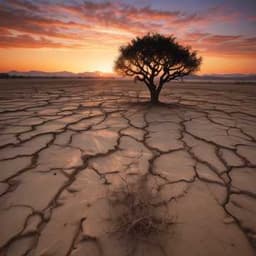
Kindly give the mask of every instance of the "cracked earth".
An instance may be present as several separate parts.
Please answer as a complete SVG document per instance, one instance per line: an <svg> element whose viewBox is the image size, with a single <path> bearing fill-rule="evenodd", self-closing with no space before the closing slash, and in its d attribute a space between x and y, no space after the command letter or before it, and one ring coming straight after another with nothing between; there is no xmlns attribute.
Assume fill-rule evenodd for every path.
<svg viewBox="0 0 256 256"><path fill-rule="evenodd" d="M144 86L125 81L61 80L4 80L0 81L0 255L9 256L51 256L76 256L89 255L93 256L162 255L245 255L255 255L256 239L256 90L254 85L222 84L175 84L165 87L162 93L161 101L167 103L156 106L147 105L148 95ZM111 233L111 211L108 199L109 191L114 191L124 183L133 184L142 176L147 177L147 185L158 200L155 206L160 213L164 204L175 223L169 227L170 232L161 233L136 241L136 246L131 250L132 245L126 240L120 239Z"/></svg>

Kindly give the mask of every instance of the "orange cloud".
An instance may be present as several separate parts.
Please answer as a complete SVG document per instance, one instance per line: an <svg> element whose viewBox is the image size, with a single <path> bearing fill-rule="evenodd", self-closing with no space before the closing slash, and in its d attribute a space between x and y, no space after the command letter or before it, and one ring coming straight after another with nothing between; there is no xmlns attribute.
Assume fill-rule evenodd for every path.
<svg viewBox="0 0 256 256"><path fill-rule="evenodd" d="M0 47L5 48L10 48L14 47L19 48L58 48L64 47L65 45L48 40L42 37L41 37L38 39L36 39L28 35L22 34L24 35L12 36L1 36L0 45Z"/></svg>

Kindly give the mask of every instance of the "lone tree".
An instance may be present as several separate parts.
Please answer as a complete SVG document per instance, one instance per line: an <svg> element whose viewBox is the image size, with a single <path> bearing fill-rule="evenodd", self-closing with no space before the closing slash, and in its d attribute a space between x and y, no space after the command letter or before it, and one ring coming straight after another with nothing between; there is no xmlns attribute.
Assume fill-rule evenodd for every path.
<svg viewBox="0 0 256 256"><path fill-rule="evenodd" d="M147 35L133 39L129 44L120 48L120 55L115 63L115 71L124 76L131 76L140 81L144 82L149 89L152 103L157 103L159 100L159 95L164 84L174 79L188 75L198 70L201 63L201 57L198 57L196 52L191 50L190 47L185 47L177 43L175 38L172 36L165 36L158 34L147 34Z"/></svg>

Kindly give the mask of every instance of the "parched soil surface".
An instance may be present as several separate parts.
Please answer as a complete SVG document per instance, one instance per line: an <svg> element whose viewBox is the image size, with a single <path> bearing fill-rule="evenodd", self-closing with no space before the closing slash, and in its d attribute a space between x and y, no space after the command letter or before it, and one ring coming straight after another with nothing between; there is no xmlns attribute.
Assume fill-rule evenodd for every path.
<svg viewBox="0 0 256 256"><path fill-rule="evenodd" d="M171 255L244 256L255 255L256 249L256 86L241 84L184 84L174 83L165 87L161 96L162 104L153 106L147 103L148 95L145 86L128 81L107 80L25 79L0 80L0 255L12 256L86 256ZM145 177L147 189L153 194L152 206L159 216L171 218L173 223L163 232L153 232L145 236L129 237L126 233L119 235L114 230L116 211L111 205L109 198L112 192L125 185L128 189L138 182L141 177Z"/></svg>

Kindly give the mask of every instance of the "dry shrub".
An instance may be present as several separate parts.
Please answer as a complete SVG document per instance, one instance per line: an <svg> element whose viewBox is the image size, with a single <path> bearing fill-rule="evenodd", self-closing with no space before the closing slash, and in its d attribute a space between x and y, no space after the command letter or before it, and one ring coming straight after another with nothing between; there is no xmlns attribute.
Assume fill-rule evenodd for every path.
<svg viewBox="0 0 256 256"><path fill-rule="evenodd" d="M167 206L163 207L158 207L160 206L154 202L159 202L159 197L158 193L154 193L152 189L148 186L147 182L147 178L143 176L136 183L128 184L123 178L123 186L122 186L116 190L111 192L109 196L109 199L111 207L111 219L114 228L112 233L118 233L122 236L128 236L134 238L134 239L147 237L152 234L156 234L160 232L168 232L169 225L173 224L172 218L169 217Z"/></svg>

